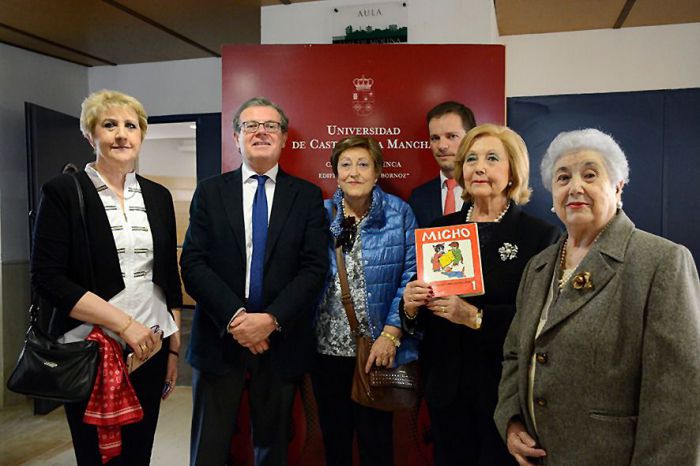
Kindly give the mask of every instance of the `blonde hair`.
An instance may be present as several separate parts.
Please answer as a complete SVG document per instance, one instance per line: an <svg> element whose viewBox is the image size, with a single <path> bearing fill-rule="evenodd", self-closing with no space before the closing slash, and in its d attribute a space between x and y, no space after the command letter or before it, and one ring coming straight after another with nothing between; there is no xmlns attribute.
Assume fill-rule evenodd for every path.
<svg viewBox="0 0 700 466"><path fill-rule="evenodd" d="M137 99L133 97L118 91L104 89L90 94L81 104L80 128L83 134L86 138L93 135L99 115L111 107L121 107L131 109L136 113L141 131L141 140L145 137L148 125L147 118L148 118L143 106Z"/></svg>
<svg viewBox="0 0 700 466"><path fill-rule="evenodd" d="M476 140L481 137L490 136L498 138L503 144L507 154L510 167L510 178L511 184L505 188L506 197L519 205L524 205L529 201L532 191L529 186L529 161L527 148L521 136L508 127L492 124L483 124L473 128L466 134L461 143L456 154L454 176L460 186L464 188L462 196L466 203L473 199L464 185L463 164L467 154Z"/></svg>

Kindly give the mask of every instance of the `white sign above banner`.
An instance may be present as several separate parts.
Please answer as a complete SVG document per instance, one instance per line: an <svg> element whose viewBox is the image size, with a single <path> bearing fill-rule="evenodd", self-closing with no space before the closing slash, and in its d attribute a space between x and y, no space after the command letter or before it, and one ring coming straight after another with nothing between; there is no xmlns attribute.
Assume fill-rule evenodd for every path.
<svg viewBox="0 0 700 466"><path fill-rule="evenodd" d="M333 43L396 43L407 42L407 9L406 2L386 2L363 5L356 5L344 7L337 7L333 9L332 18L332 25Z"/></svg>

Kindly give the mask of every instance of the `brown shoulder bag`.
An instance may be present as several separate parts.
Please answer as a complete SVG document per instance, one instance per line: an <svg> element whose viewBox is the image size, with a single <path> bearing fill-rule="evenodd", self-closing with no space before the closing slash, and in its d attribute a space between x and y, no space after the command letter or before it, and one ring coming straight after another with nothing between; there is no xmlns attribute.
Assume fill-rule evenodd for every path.
<svg viewBox="0 0 700 466"><path fill-rule="evenodd" d="M393 411L412 408L416 405L418 397L418 379L419 371L417 361L412 362L392 368L372 366L369 373L364 372L373 342L372 338L359 335L359 326L349 288L345 263L342 249L339 245L336 249L336 256L343 303L350 326L351 332L355 337L357 345L356 362L351 395L351 399L357 403L367 407L385 411Z"/></svg>

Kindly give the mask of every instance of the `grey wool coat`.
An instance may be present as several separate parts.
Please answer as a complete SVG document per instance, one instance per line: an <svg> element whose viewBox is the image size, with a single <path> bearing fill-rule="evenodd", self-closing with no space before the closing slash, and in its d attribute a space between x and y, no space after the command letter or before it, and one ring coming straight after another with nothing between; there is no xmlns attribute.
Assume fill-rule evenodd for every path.
<svg viewBox="0 0 700 466"><path fill-rule="evenodd" d="M504 364L494 419L504 440L509 419L518 418L547 453L542 464L549 466L621 466L625 465L682 466L700 466L700 284L697 270L690 252L684 247L637 229L624 212L620 212L595 243L574 274L590 271L591 288L574 289L571 279L550 307L548 319L539 336L535 339L536 328L558 263L564 238L531 259L524 272L517 298L517 312L504 345ZM528 369L533 353L537 358L533 392L536 432L528 408Z"/></svg>

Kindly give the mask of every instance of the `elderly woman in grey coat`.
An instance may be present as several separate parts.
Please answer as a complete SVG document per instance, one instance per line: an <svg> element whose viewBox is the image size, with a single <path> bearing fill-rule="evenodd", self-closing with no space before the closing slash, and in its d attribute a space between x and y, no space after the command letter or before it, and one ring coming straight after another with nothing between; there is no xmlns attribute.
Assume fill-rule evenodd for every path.
<svg viewBox="0 0 700 466"><path fill-rule="evenodd" d="M542 160L541 173L544 185L552 190L553 209L567 229L567 236L532 259L524 271L517 299L517 312L504 345L504 363L495 420L509 450L521 465L572 465L583 466L652 465L687 466L700 464L700 284L691 253L684 247L637 229L621 208L621 196L629 171L624 153L613 138L593 128L558 134Z"/></svg>

